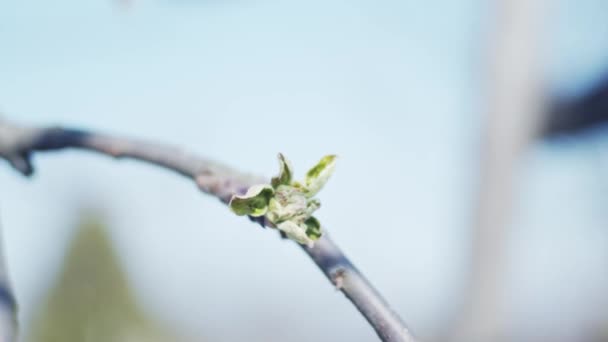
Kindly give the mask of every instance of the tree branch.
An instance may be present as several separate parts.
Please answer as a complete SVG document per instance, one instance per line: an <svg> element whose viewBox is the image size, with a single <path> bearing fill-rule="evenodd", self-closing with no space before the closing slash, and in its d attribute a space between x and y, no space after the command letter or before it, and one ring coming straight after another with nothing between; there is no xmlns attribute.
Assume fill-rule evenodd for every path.
<svg viewBox="0 0 608 342"><path fill-rule="evenodd" d="M600 128L605 128L608 124L608 74L605 70L600 80L594 84L581 94L573 97L562 98L558 98L548 105L547 112L545 115L545 120L542 124L540 133L542 138L553 138L563 136L579 136L585 133L589 133Z"/></svg>
<svg viewBox="0 0 608 342"><path fill-rule="evenodd" d="M0 338L0 342L12 342L16 340L17 333L17 323L16 319L17 311L17 307L11 286L7 269L5 264L4 255L0 252ZM1 252L3 240L0 235L0 250Z"/></svg>
<svg viewBox="0 0 608 342"><path fill-rule="evenodd" d="M166 168L195 181L201 191L216 197L227 204L234 193L244 193L251 185L268 182L263 178L244 174L211 160L205 159L168 145L60 127L43 128L19 126L0 118L0 157L7 160L16 170L27 176L33 173L31 155L38 151L48 151L72 148L87 150L118 158L130 158ZM392 311L386 302L363 275L358 271L328 235L324 234L322 238L316 242L313 248L301 246L337 289L343 292L372 326L382 341L389 342L414 342L415 339L398 315ZM256 221L263 225L269 224L264 220Z"/></svg>
<svg viewBox="0 0 608 342"><path fill-rule="evenodd" d="M533 137L539 123L543 102L539 61L539 49L542 33L543 1L513 0L498 0L493 3L494 17L492 31L488 37L489 61L487 68L487 114L485 118L480 163L479 186L476 213L476 221L473 228L471 275L465 295L465 306L455 333L456 340L469 342L506 340L508 323L505 291L507 282L508 244L520 158Z"/></svg>

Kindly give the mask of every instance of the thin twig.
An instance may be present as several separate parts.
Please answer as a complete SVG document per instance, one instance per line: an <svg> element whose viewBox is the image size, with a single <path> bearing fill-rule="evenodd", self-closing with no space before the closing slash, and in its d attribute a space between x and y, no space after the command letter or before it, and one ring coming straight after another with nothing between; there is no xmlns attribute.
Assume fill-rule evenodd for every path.
<svg viewBox="0 0 608 342"><path fill-rule="evenodd" d="M0 119L0 157L7 160L13 167L26 176L32 174L33 170L31 155L37 151L47 151L73 148L93 151L118 158L127 158L139 160L171 170L195 181L201 191L218 198L226 204L234 193L242 193L253 184L268 182L263 178L244 174L211 160L205 159L168 145L78 130L57 127L47 128L25 127ZM415 339L398 315L392 311L386 302L364 276L358 271L334 242L325 234L312 248L302 247L327 277L356 307L372 326L382 341L389 342L414 342Z"/></svg>

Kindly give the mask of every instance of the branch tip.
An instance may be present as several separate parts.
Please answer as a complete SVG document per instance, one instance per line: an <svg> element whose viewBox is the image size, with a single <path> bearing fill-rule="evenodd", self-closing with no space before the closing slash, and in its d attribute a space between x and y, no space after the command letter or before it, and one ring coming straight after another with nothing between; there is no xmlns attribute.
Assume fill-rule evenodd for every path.
<svg viewBox="0 0 608 342"><path fill-rule="evenodd" d="M30 159L29 154L25 153L27 154L12 157L8 158L8 160L12 167L25 176L28 177L32 175L34 171L34 169Z"/></svg>

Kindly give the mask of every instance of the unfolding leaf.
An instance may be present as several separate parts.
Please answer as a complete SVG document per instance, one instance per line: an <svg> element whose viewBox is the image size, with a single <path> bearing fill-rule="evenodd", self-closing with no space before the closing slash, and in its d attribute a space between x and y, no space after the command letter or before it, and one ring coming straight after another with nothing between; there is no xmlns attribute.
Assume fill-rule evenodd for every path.
<svg viewBox="0 0 608 342"><path fill-rule="evenodd" d="M315 217L311 216L303 223L307 226L306 233L307 237L314 241L314 240L318 240L322 235L321 227L320 223Z"/></svg>
<svg viewBox="0 0 608 342"><path fill-rule="evenodd" d="M270 199L274 196L274 189L269 185L255 185L250 187L245 195L234 195L230 201L229 206L233 212L240 216L249 215L254 217L263 216L267 212Z"/></svg>
<svg viewBox="0 0 608 342"><path fill-rule="evenodd" d="M285 221L278 224L277 228L285 233L287 237L301 244L310 246L314 243L312 239L310 239L306 233L307 226L304 224L300 225L292 221Z"/></svg>
<svg viewBox="0 0 608 342"><path fill-rule="evenodd" d="M305 182L306 183L307 195L310 197L314 196L325 184L333 172L335 165L336 155L329 155L324 157L312 168L307 172Z"/></svg>
<svg viewBox="0 0 608 342"><path fill-rule="evenodd" d="M315 198L310 198L307 203L307 206L306 211L307 217L310 217L314 211L315 211L320 208L321 204L319 200Z"/></svg>
<svg viewBox="0 0 608 342"><path fill-rule="evenodd" d="M279 153L278 157L280 170L278 177L273 177L271 181L272 186L276 188L280 185L288 185L291 183L293 176L293 170L289 160L287 160L283 154Z"/></svg>

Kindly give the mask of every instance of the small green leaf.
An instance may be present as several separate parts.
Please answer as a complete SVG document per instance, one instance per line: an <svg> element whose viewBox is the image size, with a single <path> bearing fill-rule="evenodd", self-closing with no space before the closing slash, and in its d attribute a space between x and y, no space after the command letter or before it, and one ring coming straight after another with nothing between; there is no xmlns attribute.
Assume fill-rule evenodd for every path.
<svg viewBox="0 0 608 342"><path fill-rule="evenodd" d="M249 215L254 217L263 216L267 212L270 199L274 196L274 189L269 185L263 184L265 185L255 185L249 188L245 195L233 195L230 201L229 206L234 213L240 216Z"/></svg>
<svg viewBox="0 0 608 342"><path fill-rule="evenodd" d="M299 225L292 221L285 221L278 224L277 228L285 233L287 237L301 244L312 246L314 242L310 239L306 233L307 226L303 224Z"/></svg>
<svg viewBox="0 0 608 342"><path fill-rule="evenodd" d="M307 227L306 231L306 235L312 240L318 240L322 235L321 227L320 223L315 217L311 216L304 223Z"/></svg>
<svg viewBox="0 0 608 342"><path fill-rule="evenodd" d="M283 154L279 153L278 155L280 171L278 176L272 178L271 183L274 188L278 187L280 185L288 185L291 183L293 175L292 167L290 163Z"/></svg>
<svg viewBox="0 0 608 342"><path fill-rule="evenodd" d="M325 184L333 172L335 165L336 155L329 155L324 157L312 168L307 172L305 181L307 192L307 196L311 197L315 195Z"/></svg>
<svg viewBox="0 0 608 342"><path fill-rule="evenodd" d="M315 198L310 198L312 199L308 199L307 204L307 213L311 216L313 212L320 208L321 206L321 204L319 200Z"/></svg>

